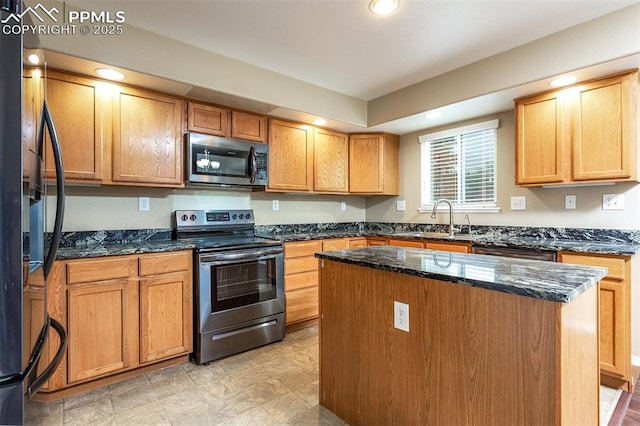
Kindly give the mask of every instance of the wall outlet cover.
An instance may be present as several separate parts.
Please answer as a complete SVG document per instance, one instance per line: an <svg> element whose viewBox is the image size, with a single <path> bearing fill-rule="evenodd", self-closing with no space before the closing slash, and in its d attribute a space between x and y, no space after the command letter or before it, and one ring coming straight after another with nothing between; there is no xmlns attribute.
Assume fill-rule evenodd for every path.
<svg viewBox="0 0 640 426"><path fill-rule="evenodd" d="M624 194L603 194L602 209L605 210L624 210L625 206L625 199Z"/></svg>
<svg viewBox="0 0 640 426"><path fill-rule="evenodd" d="M398 329L402 330L409 333L409 305L405 303L394 301L394 327Z"/></svg>
<svg viewBox="0 0 640 426"><path fill-rule="evenodd" d="M346 211L347 205L346 207L346 203L347 202L343 201L340 203L340 207L341 211Z"/></svg>
<svg viewBox="0 0 640 426"><path fill-rule="evenodd" d="M138 197L138 210L141 211L150 211L150 201L149 197Z"/></svg>
<svg viewBox="0 0 640 426"><path fill-rule="evenodd" d="M272 203L272 210L275 211L279 211L279 200L273 200Z"/></svg>
<svg viewBox="0 0 640 426"><path fill-rule="evenodd" d="M399 211L405 211L406 209L406 207L405 200L397 200L396 203L396 210Z"/></svg>

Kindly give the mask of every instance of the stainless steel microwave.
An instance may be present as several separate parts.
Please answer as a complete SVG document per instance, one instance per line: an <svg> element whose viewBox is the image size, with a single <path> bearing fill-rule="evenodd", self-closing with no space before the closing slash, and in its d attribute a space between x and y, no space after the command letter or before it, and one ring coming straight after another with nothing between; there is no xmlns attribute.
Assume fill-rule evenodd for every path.
<svg viewBox="0 0 640 426"><path fill-rule="evenodd" d="M186 171L188 184L228 187L241 187L259 189L268 184L268 145L235 139L190 132L186 135L187 143Z"/></svg>

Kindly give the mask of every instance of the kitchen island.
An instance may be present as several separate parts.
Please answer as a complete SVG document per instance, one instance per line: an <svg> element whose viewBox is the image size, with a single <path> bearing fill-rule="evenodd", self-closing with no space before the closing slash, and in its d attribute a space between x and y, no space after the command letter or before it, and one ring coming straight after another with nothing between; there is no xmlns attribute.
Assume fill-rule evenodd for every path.
<svg viewBox="0 0 640 426"><path fill-rule="evenodd" d="M598 281L607 274L605 269L525 260L427 250L384 246L319 253L320 265L320 403L350 424L471 424L475 425L494 424L599 424L598 315ZM408 305L408 332L394 327L394 300Z"/></svg>

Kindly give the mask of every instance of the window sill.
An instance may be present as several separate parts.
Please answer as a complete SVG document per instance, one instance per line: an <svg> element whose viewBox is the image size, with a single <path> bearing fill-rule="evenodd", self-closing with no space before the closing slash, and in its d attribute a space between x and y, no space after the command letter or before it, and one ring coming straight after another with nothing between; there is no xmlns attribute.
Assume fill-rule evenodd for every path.
<svg viewBox="0 0 640 426"><path fill-rule="evenodd" d="M461 207L453 207L453 213L501 213L501 208L496 206L494 207ZM433 207L423 206L418 209L418 213L428 214L432 214ZM446 207L437 209L437 213L448 213L449 209Z"/></svg>

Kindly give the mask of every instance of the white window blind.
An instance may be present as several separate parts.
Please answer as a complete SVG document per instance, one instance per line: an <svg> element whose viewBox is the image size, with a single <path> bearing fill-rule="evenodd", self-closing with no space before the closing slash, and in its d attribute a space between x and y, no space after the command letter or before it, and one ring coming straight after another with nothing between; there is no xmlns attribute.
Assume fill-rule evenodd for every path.
<svg viewBox="0 0 640 426"><path fill-rule="evenodd" d="M457 210L474 209L490 209L496 207L496 136L499 119L422 136L418 137L421 144L421 199L422 209L429 210L438 199L448 199Z"/></svg>

